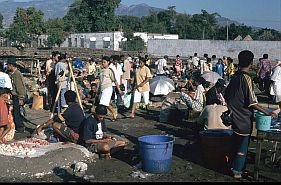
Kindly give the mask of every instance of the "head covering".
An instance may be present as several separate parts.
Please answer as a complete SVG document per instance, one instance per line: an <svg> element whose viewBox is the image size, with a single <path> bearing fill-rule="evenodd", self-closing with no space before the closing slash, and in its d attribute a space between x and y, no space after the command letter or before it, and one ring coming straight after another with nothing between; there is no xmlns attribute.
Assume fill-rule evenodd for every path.
<svg viewBox="0 0 281 185"><path fill-rule="evenodd" d="M8 58L7 63L8 64L10 64L16 66L17 62L16 63L16 58L14 57L10 57L12 58Z"/></svg>
<svg viewBox="0 0 281 185"><path fill-rule="evenodd" d="M133 61L132 58L133 57L128 57L127 60L131 62Z"/></svg>

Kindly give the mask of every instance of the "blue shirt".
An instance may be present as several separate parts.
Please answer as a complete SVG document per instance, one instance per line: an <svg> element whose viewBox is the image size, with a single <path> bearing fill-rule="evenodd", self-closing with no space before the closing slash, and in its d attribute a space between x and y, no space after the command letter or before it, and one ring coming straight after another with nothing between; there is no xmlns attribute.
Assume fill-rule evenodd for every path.
<svg viewBox="0 0 281 185"><path fill-rule="evenodd" d="M216 65L216 69L217 73L221 76L223 76L223 71L224 67L223 64L221 64L217 63Z"/></svg>

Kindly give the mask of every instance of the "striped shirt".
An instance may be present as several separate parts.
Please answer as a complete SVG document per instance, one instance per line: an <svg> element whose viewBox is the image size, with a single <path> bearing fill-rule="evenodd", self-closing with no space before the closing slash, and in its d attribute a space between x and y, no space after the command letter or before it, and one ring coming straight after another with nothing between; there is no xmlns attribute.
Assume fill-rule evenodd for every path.
<svg viewBox="0 0 281 185"><path fill-rule="evenodd" d="M232 128L234 132L240 135L249 135L252 133L253 127L254 110L253 110L252 106L258 103L254 90L253 83L249 75L245 72L239 71L231 80L225 91L225 98L228 108L232 110L233 112L233 119Z"/></svg>

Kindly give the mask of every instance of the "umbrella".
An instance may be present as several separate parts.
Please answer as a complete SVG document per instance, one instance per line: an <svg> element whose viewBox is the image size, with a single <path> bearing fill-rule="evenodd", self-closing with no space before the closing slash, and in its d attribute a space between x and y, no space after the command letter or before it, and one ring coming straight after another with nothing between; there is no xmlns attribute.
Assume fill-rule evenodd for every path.
<svg viewBox="0 0 281 185"><path fill-rule="evenodd" d="M205 80L214 84L216 83L218 79L222 79L222 78L217 72L209 71L211 72L207 72L202 75L202 76Z"/></svg>
<svg viewBox="0 0 281 185"><path fill-rule="evenodd" d="M154 95L166 95L175 90L174 83L175 82L171 79L165 76L157 76L150 80L150 93L152 93Z"/></svg>

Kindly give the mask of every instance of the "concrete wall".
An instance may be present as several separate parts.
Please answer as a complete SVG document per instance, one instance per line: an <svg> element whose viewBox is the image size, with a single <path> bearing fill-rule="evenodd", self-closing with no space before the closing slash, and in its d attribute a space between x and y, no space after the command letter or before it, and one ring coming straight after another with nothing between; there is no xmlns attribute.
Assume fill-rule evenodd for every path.
<svg viewBox="0 0 281 185"><path fill-rule="evenodd" d="M120 45L120 43L123 38L123 33L121 32L108 32L104 33L81 33L71 34L67 37L65 38L63 44L62 42L61 47L71 47L82 48L101 49L110 49L115 51L119 51L121 50ZM43 45L43 40L47 40L48 36L46 35L41 35L38 39L38 43L39 45ZM109 38L109 42L108 47L105 48L105 38Z"/></svg>
<svg viewBox="0 0 281 185"><path fill-rule="evenodd" d="M148 40L148 45L147 50L148 54L155 56L163 57L165 55L169 56L174 57L178 54L183 57L193 56L194 53L197 52L199 56L203 56L204 52L210 55L216 55L217 57L228 56L236 59L240 51L245 50L251 50L254 54L256 58L260 58L264 53L268 53L270 59L274 60L281 59L281 41L230 41L208 40Z"/></svg>

